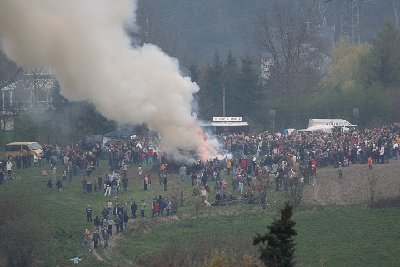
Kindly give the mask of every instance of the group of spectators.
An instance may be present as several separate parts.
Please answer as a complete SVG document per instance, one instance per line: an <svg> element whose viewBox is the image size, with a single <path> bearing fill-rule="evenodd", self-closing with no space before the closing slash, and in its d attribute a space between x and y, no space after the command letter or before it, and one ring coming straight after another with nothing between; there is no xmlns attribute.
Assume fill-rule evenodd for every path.
<svg viewBox="0 0 400 267"><path fill-rule="evenodd" d="M266 132L255 135L241 135L231 134L219 136L219 140L225 150L231 153L238 159L247 159L254 170L255 166L251 161L251 157L255 157L262 161L262 165L271 165L278 158L287 157L296 157L296 160L303 164L312 159L317 160L317 166L325 166L332 165L338 167L339 165L344 166L357 163L365 164L370 155L376 163L383 163L397 154L399 140L398 135L400 132L400 124L395 123L391 125L378 128L361 130L349 132L336 132L332 133L314 132L293 133L289 135Z"/></svg>
<svg viewBox="0 0 400 267"><path fill-rule="evenodd" d="M338 168L347 167L353 164L367 164L371 170L373 164L383 164L388 163L390 159L397 159L399 151L400 134L400 124L395 123L390 125L372 129L365 129L356 131L327 133L321 132L306 132L287 134L265 132L254 135L232 134L223 134L218 136L224 156L222 160L214 159L204 162L198 161L189 166L180 167L179 174L182 180L191 178L193 189L193 195L200 195L206 200L210 190L209 181L215 182L216 203L223 199L233 199L231 193L240 195L245 200L252 199L256 193L263 195L267 189L283 190L287 191L304 182L315 185L317 168L331 166ZM229 176L233 175L231 191L227 192L227 181L220 178L222 170Z"/></svg>
<svg viewBox="0 0 400 267"><path fill-rule="evenodd" d="M287 134L265 132L253 135L235 134L224 134L217 136L221 146L221 151L224 156L222 160L212 159L205 162L197 161L190 165L183 166L177 170L182 181L190 179L193 187L193 195L200 195L203 189L210 193L209 181L213 181L217 199L231 196L227 193L228 181L221 178L221 170L229 176L233 175L231 193L245 195L264 188L279 190L287 190L300 183L306 182L315 185L317 168L329 166L340 167L346 167L352 164L368 164L371 169L373 164L385 164L392 158L397 158L400 140L399 136L400 126L397 122L393 124L377 128L345 132L326 133L322 132L307 132ZM157 149L159 139L153 137L135 137L134 139L124 140L109 139L105 144L93 146L89 151L84 151L76 146L61 148L57 146L44 146L44 160L52 165L60 161L64 166L63 178L72 177L81 173L85 174L82 184L85 193L90 188L100 192L102 187L104 195L117 195L121 189L127 190L128 183L127 172L128 166L132 164L138 164L138 175L143 181L143 190L149 190L152 182L152 177L150 173L144 175L142 166L148 164L156 164L160 186L167 192L168 179L166 170L168 156ZM110 172L104 176L89 178L92 170L96 168L101 158L108 161Z"/></svg>
<svg viewBox="0 0 400 267"><path fill-rule="evenodd" d="M195 160L190 164L182 165L176 170L182 182L191 184L193 188L192 196L199 196L206 206L211 206L208 196L214 188L216 206L241 198L251 204L257 197L261 202L266 201L266 190L288 190L302 183L316 184L317 168L331 166L338 168L347 167L353 164L367 164L372 169L372 164L385 164L398 157L400 138L400 124L395 123L384 127L346 132L325 133L321 132L284 134L267 132L252 135L238 134L222 134L217 136L220 144L221 158L216 158L205 161ZM88 150L83 150L77 145L62 147L55 145L43 145L43 158L37 163L43 167L42 175L50 177L47 183L48 190L51 190L55 182L57 191L61 192L63 182L70 181L76 176L82 175L82 188L84 193L97 192L111 198L103 208L100 216L92 217L93 209L88 205L85 210L87 222L93 224L93 231L90 226L83 232L83 249L89 250L93 242L93 249L97 249L99 241L103 241L104 248L108 248L108 241L114 234L118 235L128 227L128 220L137 218L136 212L140 209L140 217L144 218L147 205L143 199L138 204L133 200L121 204L117 201L119 193L128 189L128 166L137 165L137 176L143 180L143 190L151 190L152 176L150 172L144 173L143 166L152 165L145 170L151 169L158 174L160 186L164 192L168 190L168 174L173 170L167 155L157 149L159 141L156 137L135 137L134 139L120 140L110 139L104 144L96 144ZM166 197L155 195L151 204L151 217L175 215L178 211L178 206L183 206L186 197L182 190L179 195L173 195ZM109 169L106 174L93 177L92 172L98 167L101 160L108 162ZM50 166L51 174L47 174L44 166ZM57 172L57 168L62 170L62 176ZM20 164L16 158L17 169Z"/></svg>
<svg viewBox="0 0 400 267"><path fill-rule="evenodd" d="M97 249L99 241L103 241L103 246L105 250L109 244L109 240L113 235L118 235L122 232L128 228L129 210L128 203L120 204L116 196L113 200L109 199L107 203L103 208L100 215L96 216L93 220L93 208L88 204L85 210L87 223L93 223L93 227L86 228L83 234L83 246L82 246L84 250L90 250L90 245L93 241L93 249ZM136 218L136 214L137 206L136 202L132 199L130 208L131 210L132 218Z"/></svg>

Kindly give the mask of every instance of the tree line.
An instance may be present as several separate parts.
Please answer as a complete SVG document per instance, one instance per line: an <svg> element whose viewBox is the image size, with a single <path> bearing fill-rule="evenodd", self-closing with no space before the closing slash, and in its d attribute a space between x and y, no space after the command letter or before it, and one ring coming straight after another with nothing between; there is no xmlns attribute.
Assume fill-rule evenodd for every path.
<svg viewBox="0 0 400 267"><path fill-rule="evenodd" d="M272 16L264 16L260 20L256 34L257 55L243 57L239 61L230 51L223 60L217 52L210 63L201 68L193 66L189 68L192 77L201 87L198 97L200 117L207 120L214 116L222 116L222 93L225 89L226 116L244 116L255 129L271 129L271 120L269 110L276 110L276 128L304 128L309 118L343 118L361 126L374 126L399 120L400 86L400 29L391 21L387 21L371 43L355 43L345 37L336 42L331 53L319 35L319 29L309 24L308 16L277 8Z"/></svg>
<svg viewBox="0 0 400 267"><path fill-rule="evenodd" d="M255 49L251 53L238 57L231 51L224 54L216 52L208 64L200 65L183 60L182 66L188 76L202 88L195 96L195 111L202 120L210 120L214 116L223 116L223 96L225 95L225 116L241 116L250 123L251 130L272 130L272 119L268 111L275 110L275 129L294 128L305 128L309 118L343 118L361 126L374 126L399 120L400 96L399 90L400 74L400 30L393 21L387 21L370 43L355 43L347 38L339 39L332 48L323 36L327 29L319 26L314 21L312 12L296 10L278 5L268 11L261 13L254 25L254 32L248 34ZM99 114L92 105L83 102L79 103L69 102L60 95L58 86L53 93L53 109L41 114L20 113L15 120L15 132L11 135L2 133L3 143L13 139L33 139L45 142L67 143L76 142L85 135L103 133L114 129L116 125ZM3 84L9 84L11 77L17 77L20 70L2 58L0 75ZM172 50L166 34L158 44L162 49ZM142 33L143 36L135 36L144 42L151 41L151 35ZM156 33L149 27L146 32Z"/></svg>

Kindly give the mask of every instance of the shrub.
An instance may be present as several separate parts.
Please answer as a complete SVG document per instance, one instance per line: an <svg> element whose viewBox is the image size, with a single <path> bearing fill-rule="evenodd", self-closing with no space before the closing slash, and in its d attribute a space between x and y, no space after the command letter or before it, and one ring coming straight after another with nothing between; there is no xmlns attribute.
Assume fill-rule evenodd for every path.
<svg viewBox="0 0 400 267"><path fill-rule="evenodd" d="M21 197L4 194L0 196L0 202L3 206L0 210L0 265L13 267L26 266L34 266L36 260L39 260L39 256L45 236L43 230L43 225L40 225L34 217L32 211L35 210L32 204L32 202Z"/></svg>

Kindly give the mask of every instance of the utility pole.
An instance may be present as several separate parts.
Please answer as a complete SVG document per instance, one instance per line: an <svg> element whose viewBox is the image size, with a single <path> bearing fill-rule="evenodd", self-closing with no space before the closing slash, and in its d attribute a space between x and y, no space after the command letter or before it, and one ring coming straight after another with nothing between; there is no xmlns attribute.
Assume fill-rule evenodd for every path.
<svg viewBox="0 0 400 267"><path fill-rule="evenodd" d="M275 124L276 110L271 110L273 109L269 110L269 116L271 117L272 121L272 131L274 134L275 130Z"/></svg>
<svg viewBox="0 0 400 267"><path fill-rule="evenodd" d="M226 115L225 102L225 88L223 88L223 104L222 102L223 106L222 104L223 110L223 117L227 116Z"/></svg>

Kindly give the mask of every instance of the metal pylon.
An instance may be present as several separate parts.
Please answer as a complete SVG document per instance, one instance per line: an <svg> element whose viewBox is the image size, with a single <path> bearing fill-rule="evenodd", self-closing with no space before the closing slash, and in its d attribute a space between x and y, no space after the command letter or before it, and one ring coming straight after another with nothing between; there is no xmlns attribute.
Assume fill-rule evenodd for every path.
<svg viewBox="0 0 400 267"><path fill-rule="evenodd" d="M360 21L360 4L361 0L341 0L341 36L343 37L348 36L354 43L360 43L360 31L359 27Z"/></svg>

